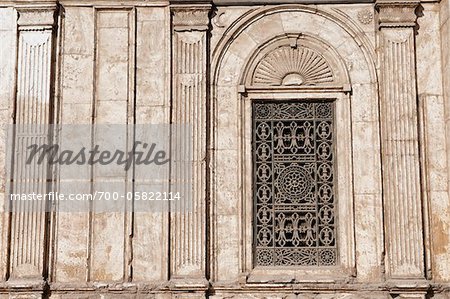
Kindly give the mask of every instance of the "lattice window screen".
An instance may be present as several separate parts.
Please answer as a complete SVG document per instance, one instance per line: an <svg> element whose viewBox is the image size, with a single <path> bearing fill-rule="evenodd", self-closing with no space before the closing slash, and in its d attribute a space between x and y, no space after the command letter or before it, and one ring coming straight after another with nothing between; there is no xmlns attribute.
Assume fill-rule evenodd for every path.
<svg viewBox="0 0 450 299"><path fill-rule="evenodd" d="M254 266L330 266L337 265L335 196L334 185L335 174L334 167L334 102L325 101L253 102L253 174L254 220Z"/></svg>

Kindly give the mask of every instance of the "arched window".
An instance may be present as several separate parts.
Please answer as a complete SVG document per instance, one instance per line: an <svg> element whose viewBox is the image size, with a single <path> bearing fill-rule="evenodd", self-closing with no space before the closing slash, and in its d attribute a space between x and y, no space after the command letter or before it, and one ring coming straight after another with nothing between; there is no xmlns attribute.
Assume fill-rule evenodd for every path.
<svg viewBox="0 0 450 299"><path fill-rule="evenodd" d="M270 40L251 57L244 75L241 90L246 118L244 130L251 141L247 149L252 159L247 164L247 176L251 174L252 180L250 186L246 186L247 198L251 197L252 249L252 264L254 269L280 267L332 268L341 266L347 262L347 248L340 248L340 240L349 239L340 233L350 233L351 229L346 222L340 229L339 209L351 209L351 190L347 188L351 180L341 175L340 181L338 170L350 169L349 158L342 151L349 139L345 123L349 121L348 81L335 53L318 39L302 34L290 34ZM339 202L341 195L343 202Z"/></svg>
<svg viewBox="0 0 450 299"><path fill-rule="evenodd" d="M237 21L216 46L213 55L211 159L213 167L211 185L211 228L213 249L210 254L214 263L212 277L219 281L233 280L237 271L241 282L272 288L274 284L315 281L326 282L344 281L356 276L356 265L358 265L358 276L366 277L379 272L383 249L382 231L381 168L379 153L378 84L371 45L364 33L341 14L316 7L297 5L283 5L262 8ZM306 233L294 236L292 225L284 222L283 235L274 236L282 243L258 244L258 226L277 232L282 232L274 223L264 218L273 217L280 206L274 206L275 198L269 199L262 221L258 223L258 209L264 205L257 197L257 163L263 164L256 157L258 136L254 135L258 122L269 121L273 132L277 130L278 121L285 126L312 127L317 125L313 118L304 119L306 109L323 104L330 104L333 116L326 120L331 126L331 155L327 163L332 166L332 177L328 178L333 204L323 204L329 196L318 193L321 176L316 170L321 160L308 162L299 156L281 167L297 167L290 181L300 173L314 184L305 186L310 195L294 196L303 181L294 181L295 188L280 190L285 194L294 191L287 201L316 203L316 212L320 211L319 200L325 207L324 214L316 213L311 217L326 224L321 242L319 232L312 236L315 253L304 255L308 248ZM256 118L257 104L267 111L266 106L278 111L290 106L301 109L294 119ZM307 216L302 207L296 207L291 203L288 216L291 220ZM278 175L266 179L273 191L282 180L283 173L277 169ZM258 258L258 247L272 252ZM316 150L320 155L322 139L316 137ZM264 146L267 153L277 151L271 142L270 147ZM289 247L286 257L275 253ZM304 145L296 146L297 152L305 149ZM303 229L301 224L296 230L296 234ZM317 222L310 227L320 228Z"/></svg>

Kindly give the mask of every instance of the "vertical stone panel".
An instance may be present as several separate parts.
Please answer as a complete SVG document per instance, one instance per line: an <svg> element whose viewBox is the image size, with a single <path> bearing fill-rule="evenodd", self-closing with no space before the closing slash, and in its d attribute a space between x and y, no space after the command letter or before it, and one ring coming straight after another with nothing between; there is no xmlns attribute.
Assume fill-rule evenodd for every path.
<svg viewBox="0 0 450 299"><path fill-rule="evenodd" d="M424 278L424 259L421 186L417 104L414 26L416 18L414 10L417 6L417 2L399 2L379 1L380 40L381 64L382 73L381 80L381 123L383 174L383 181L385 213L387 260L387 272L389 279Z"/></svg>
<svg viewBox="0 0 450 299"><path fill-rule="evenodd" d="M357 275L360 281L382 281L384 269L382 263L384 246L383 237L383 211L381 181L380 136L379 128L378 95L377 84L352 84L352 101L351 105L352 117L353 168L355 200L355 228Z"/></svg>
<svg viewBox="0 0 450 299"><path fill-rule="evenodd" d="M450 47L449 49L450 41L450 0L444 0L440 2L440 29L442 64L443 91L444 97L444 104L445 112L444 116L446 127L446 133L447 157L447 161L450 161L450 140ZM448 268L444 271L439 271L438 277L440 277L442 281L450 282L450 274ZM441 211L440 218L445 219L447 213L444 213ZM450 239L446 239L447 244L450 244ZM448 171L448 179L450 180L450 173ZM450 167L446 169L450 172ZM444 225L443 229L445 229Z"/></svg>
<svg viewBox="0 0 450 299"><path fill-rule="evenodd" d="M384 246L383 239L382 205L381 190L381 175L380 171L381 163L379 156L380 147L379 132L379 121L365 121L363 122L353 121L352 126L353 134L352 138L354 151L353 150L354 177L360 179L354 180L355 200L355 227L357 274L359 279L363 281L378 281L382 279L383 270L381 264ZM352 112L361 99L354 95L356 100L353 103Z"/></svg>
<svg viewBox="0 0 450 299"><path fill-rule="evenodd" d="M210 145L214 150L210 149L214 170L214 181L213 186L214 197L211 209L211 264L211 278L216 281L223 281L235 279L241 265L252 264L252 247L251 242L245 242L244 249L239 249L244 238L252 239L252 227L244 224L244 216L247 220L252 218L252 210L247 206L253 204L248 200L246 205L241 204L242 193L241 189L252 184L252 175L246 176L241 175L241 167L245 167L241 161L241 155L248 155L244 150L237 150L242 147L239 143L240 136L250 145L252 136L250 129L248 135L242 136L243 134L239 127L237 119L240 114L251 115L251 106L242 108L237 87L231 86L219 86L217 90L217 109L215 117L213 121L215 128L213 132L214 145ZM250 118L245 118L245 128L251 128L252 123ZM234 59L232 63L224 64L228 66L234 64L238 67L242 65ZM251 159L247 159L248 165L245 165L246 169L251 169ZM248 267L243 271L250 271ZM225 73L222 67L221 72Z"/></svg>
<svg viewBox="0 0 450 299"><path fill-rule="evenodd" d="M169 7L139 7L137 11L136 20L137 24L136 55L136 124L169 124L170 106L170 13ZM133 281L145 281L166 280L168 276L168 214L161 211L141 212L134 214L133 241ZM135 190L148 190L140 179L147 176L140 171L146 171L145 167L137 167L135 174ZM169 182L169 176L164 181Z"/></svg>
<svg viewBox="0 0 450 299"><path fill-rule="evenodd" d="M417 20L419 30L416 36L416 52L417 74L417 90L419 95L424 93L429 94L442 94L442 84L443 80L442 75L442 66L441 51L437 50L438 46L440 43L439 20L439 4L435 3L422 3L421 5L423 10L420 17Z"/></svg>
<svg viewBox="0 0 450 299"><path fill-rule="evenodd" d="M47 125L53 122L52 72L54 55L54 37L53 32L55 7L43 9L25 9L19 10L18 30L18 56L15 125L18 125L15 131L12 172L13 184L10 192L24 194L45 194L51 185L46 182L52 177L46 164L26 163L26 148L32 144L41 145L52 141ZM49 221L49 215L45 213L47 201L14 202L11 217L10 253L9 262L11 279L30 278L41 280L46 276L48 255Z"/></svg>
<svg viewBox="0 0 450 299"><path fill-rule="evenodd" d="M450 205L448 197L448 172L447 174L448 162L446 156L446 152L447 148L445 139L441 137L445 135L444 104L444 100L442 96L429 95L425 94L420 96L420 105L421 117L420 119L422 136L421 141L421 147L423 155L423 182L425 199L424 204L427 214L426 223L430 226L425 228L425 234L429 239L427 245L432 246L428 250L433 254L430 258L427 267L433 279L446 281L450 275Z"/></svg>
<svg viewBox="0 0 450 299"><path fill-rule="evenodd" d="M188 134L191 139L191 150L184 150L178 147L184 145L186 137L181 127L175 126L173 130L173 150L175 162L172 171L174 182L192 181L192 185L186 186L191 189L185 193L189 198L184 198L175 205L171 218L171 272L173 279L181 276L199 279L205 279L206 245L206 126L207 90L206 86L207 50L207 32L209 21L209 6L204 7L178 7L173 9L173 31L172 39L173 51L172 55L173 86L172 109L172 123L178 125L189 125ZM192 166L185 168L177 161L186 162Z"/></svg>
<svg viewBox="0 0 450 299"><path fill-rule="evenodd" d="M115 140L105 140L101 130L96 128L93 136L94 144L106 144L111 145L110 141L114 142L115 148L128 152L128 145L132 136L128 135L124 126L132 121L132 97L134 49L134 28L132 11L119 9L111 10L96 10L96 48L94 112L94 125L100 125L109 124L122 125ZM91 281L121 281L128 278L129 274L127 255L128 251L128 235L130 214L126 212L128 207L116 205L113 211L111 205L106 212L101 210L97 211L97 204L104 206L102 202L95 202L91 222L92 239L91 244ZM93 168L93 192L117 192L122 195L131 190L129 185L131 172L115 165L109 165L107 168L103 167Z"/></svg>
<svg viewBox="0 0 450 299"><path fill-rule="evenodd" d="M442 54L442 67L443 87L444 95L446 102L445 106L446 108L446 121L448 122L450 115L450 50L448 46L450 43L450 0L442 0L440 3L440 33ZM447 129L447 137L450 137L450 131ZM450 157L450 152L446 154Z"/></svg>
<svg viewBox="0 0 450 299"><path fill-rule="evenodd" d="M61 60L61 123L65 125L90 124L92 120L94 56L94 12L92 8L66 7L64 20L61 31L62 37ZM55 260L54 281L61 282L86 282L89 278L88 258L89 234L89 222L88 203L86 203L84 210L79 213L58 213L56 219L57 233L55 243L55 249L56 255ZM76 192L82 194L91 192L91 180L90 165L84 165L82 174L78 175L78 179L75 183L72 176L66 175L65 167L61 167L60 176L59 192L65 194ZM61 148L69 148L71 140L66 140L63 133L60 140ZM92 136L86 136L88 141Z"/></svg>
<svg viewBox="0 0 450 299"><path fill-rule="evenodd" d="M0 113L1 127L3 131L2 138L6 138L4 133L7 125L11 123L12 109L15 97L13 88L14 84L16 61L16 24L15 24L17 16L15 11L11 8L0 8L0 18L3 22L0 22L0 40L2 40L2 55L0 55ZM9 204L5 195L5 189L4 185L0 190L0 281L6 280L7 264L8 236L8 214L3 212L7 209ZM0 173L0 180L6 180L5 171L6 151L8 146L5 142L0 145L0 169L3 169Z"/></svg>

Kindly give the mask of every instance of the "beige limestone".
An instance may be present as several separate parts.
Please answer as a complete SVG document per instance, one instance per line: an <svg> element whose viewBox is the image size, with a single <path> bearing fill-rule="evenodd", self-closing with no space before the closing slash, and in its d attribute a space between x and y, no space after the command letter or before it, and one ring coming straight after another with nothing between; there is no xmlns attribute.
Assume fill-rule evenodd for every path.
<svg viewBox="0 0 450 299"><path fill-rule="evenodd" d="M64 1L0 1L0 119L2 128L14 121L13 107L26 95L35 91L20 70L19 63L30 63L19 49L23 41L40 41L54 33L54 39L46 41L55 51L44 54L53 59L52 77L45 77L45 68L34 65L57 108L57 119L64 124L190 123L195 144L188 159L191 164L193 210L182 214L154 212L133 213L55 213L45 227L26 225L27 217L0 213L0 298L43 298L44 289L51 289L50 298L206 298L281 298L285 299L304 298L326 299L337 298L424 298L427 291L439 299L450 298L450 218L448 161L450 157L450 1L388 1L324 4L291 3L264 5L257 1L228 6L218 6L196 2L147 1L68 0ZM338 266L331 268L286 268L266 269L253 266L252 194L252 121L251 100L334 98L336 105L336 154L338 213ZM255 86L253 78L256 65L275 49L283 46L313 48L329 63L333 78L329 84L314 86ZM80 171L81 180L76 191L87 193L104 188L107 180L120 179L115 188L122 192L129 190L131 173L117 167L101 171L87 167ZM42 254L48 260L17 269L14 260L31 253ZM7 205L5 174L1 171L0 208ZM29 247L16 246L21 230L32 236ZM167 190L171 181L187 175L173 172L164 179ZM0 168L4 169L6 145L0 143ZM8 219L25 219L10 230ZM59 182L66 182L68 174L63 168L58 177ZM44 232L48 234L46 250L39 241ZM28 271L35 273L33 281L21 278ZM387 151L394 142L399 151ZM405 72L403 81L398 79L401 69ZM143 175L142 169L136 169L136 177ZM123 141L120 148L130 147Z"/></svg>

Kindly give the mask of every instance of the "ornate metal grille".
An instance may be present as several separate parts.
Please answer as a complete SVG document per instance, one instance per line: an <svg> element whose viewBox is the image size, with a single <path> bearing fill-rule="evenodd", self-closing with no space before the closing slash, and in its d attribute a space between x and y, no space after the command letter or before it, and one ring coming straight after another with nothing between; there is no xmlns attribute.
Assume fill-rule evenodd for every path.
<svg viewBox="0 0 450 299"><path fill-rule="evenodd" d="M309 102L253 102L253 159L254 175L253 179L254 201L254 253L256 266L329 266L337 264L335 203L334 180L334 104L330 101L321 101Z"/></svg>

